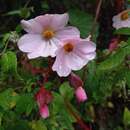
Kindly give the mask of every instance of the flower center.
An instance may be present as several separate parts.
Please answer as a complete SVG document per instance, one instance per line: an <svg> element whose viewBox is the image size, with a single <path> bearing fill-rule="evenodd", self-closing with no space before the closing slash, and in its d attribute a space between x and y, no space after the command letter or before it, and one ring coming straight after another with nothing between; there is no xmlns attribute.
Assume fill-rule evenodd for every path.
<svg viewBox="0 0 130 130"><path fill-rule="evenodd" d="M122 13L120 17L122 21L126 20L130 17L129 16L128 12L123 12L125 13Z"/></svg>
<svg viewBox="0 0 130 130"><path fill-rule="evenodd" d="M64 45L64 50L67 52L72 52L74 47L71 43L68 43Z"/></svg>
<svg viewBox="0 0 130 130"><path fill-rule="evenodd" d="M50 29L46 29L48 30L44 30L42 33L42 36L47 40L52 39L50 38L54 37L54 31Z"/></svg>

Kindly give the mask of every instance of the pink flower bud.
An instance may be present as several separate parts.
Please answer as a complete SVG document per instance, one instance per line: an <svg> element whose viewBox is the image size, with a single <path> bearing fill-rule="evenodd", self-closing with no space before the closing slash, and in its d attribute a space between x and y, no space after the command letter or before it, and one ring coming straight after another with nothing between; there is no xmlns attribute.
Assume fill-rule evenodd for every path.
<svg viewBox="0 0 130 130"><path fill-rule="evenodd" d="M49 104L50 103L52 99L52 95L50 91L47 90L43 87L41 87L39 91L35 94L35 98L37 102L39 107L43 106L45 104Z"/></svg>
<svg viewBox="0 0 130 130"><path fill-rule="evenodd" d="M76 89L80 86L83 86L83 82L79 76L73 73L72 72L69 78L70 85Z"/></svg>
<svg viewBox="0 0 130 130"><path fill-rule="evenodd" d="M41 117L45 119L49 117L49 110L47 105L43 105L42 108L41 106L39 111L41 116Z"/></svg>
<svg viewBox="0 0 130 130"><path fill-rule="evenodd" d="M83 101L87 100L87 95L85 91L82 87L78 87L75 92L76 97L79 103L80 102L85 102Z"/></svg>
<svg viewBox="0 0 130 130"><path fill-rule="evenodd" d="M116 48L117 50L118 44L118 39L117 38L113 38L110 43L109 46L109 51L111 51L111 52L115 50Z"/></svg>

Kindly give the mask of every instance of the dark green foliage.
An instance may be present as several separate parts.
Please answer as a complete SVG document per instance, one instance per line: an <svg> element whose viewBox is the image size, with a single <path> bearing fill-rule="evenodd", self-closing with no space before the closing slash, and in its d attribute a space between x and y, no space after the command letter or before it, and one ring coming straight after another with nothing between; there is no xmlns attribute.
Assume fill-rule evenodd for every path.
<svg viewBox="0 0 130 130"><path fill-rule="evenodd" d="M61 13L68 12L70 16L69 24L76 27L80 30L82 38L87 38L91 31L94 20L96 5L96 0L54 0L16 0L1 0L0 3L0 48L0 130L75 130L74 125L78 120L74 117L73 112L85 121L93 126L99 125L100 130L108 130L109 128L106 129L102 126L110 126L111 129L116 130L128 130L127 128L130 124L129 98L130 96L129 92L130 88L130 40L126 37L130 35L130 28L123 28L115 31L114 35L122 35L124 36L117 49L111 53L107 50L100 51L105 47L106 47L113 36L113 28L111 26L111 20L113 9L109 8L108 10L107 4L113 4L112 0L107 2L103 1L103 10L108 11L100 14L105 14L105 18L99 17L99 23L106 18L109 26L106 26L106 22L99 25L97 24L94 34L94 41L96 42L97 35L103 36L103 40L99 39L99 40L103 45L97 51L97 56L95 60L88 63L83 70L76 72L80 77L84 79L84 87L88 96L87 102L80 104L76 101L74 91L75 91L69 84L66 78L60 78L54 73L50 74L47 82L44 84L45 73L37 73L35 74L25 67L25 62L26 58L24 54L20 52L17 46L17 41L24 32L21 27L20 22L21 19L30 19L38 15L49 13ZM38 91L41 84L48 90L52 91L53 99L49 105L50 114L49 118L45 120L40 117L38 110L38 106L33 95ZM46 68L49 66L48 59L39 58L39 59L28 61L34 68ZM104 117L107 123L101 124L102 122L100 117ZM119 111L121 111L117 117L121 122L114 120ZM112 119L111 114L114 111L115 112ZM98 127L94 127L94 130L98 130ZM99 114L96 114L101 110L103 111ZM100 29L98 33L98 25ZM119 104L122 100L123 104ZM104 28L108 28L105 31ZM120 102L116 101L120 99ZM84 73L86 68L86 73Z"/></svg>

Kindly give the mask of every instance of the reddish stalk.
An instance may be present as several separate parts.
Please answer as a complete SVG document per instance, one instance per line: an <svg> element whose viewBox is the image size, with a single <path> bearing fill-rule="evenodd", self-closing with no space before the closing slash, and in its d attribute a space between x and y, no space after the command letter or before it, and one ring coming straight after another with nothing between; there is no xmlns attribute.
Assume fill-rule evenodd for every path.
<svg viewBox="0 0 130 130"><path fill-rule="evenodd" d="M91 128L86 125L79 115L75 112L74 112L72 107L71 106L70 102L66 100L65 99L65 104L67 108L71 115L75 118L77 122L83 130L91 130Z"/></svg>
<svg viewBox="0 0 130 130"><path fill-rule="evenodd" d="M93 36L93 35L95 31L97 20L99 16L100 11L103 0L98 0L98 5L97 6L95 18L93 23L92 28L90 33L91 37L92 40ZM87 72L86 65L83 70L82 78L83 82L85 82L86 76L86 70Z"/></svg>
<svg viewBox="0 0 130 130"><path fill-rule="evenodd" d="M95 31L96 25L97 20L100 12L101 5L103 0L97 0L99 1L97 6L95 18L92 26L91 32L90 33L92 39L93 37L93 35Z"/></svg>
<svg viewBox="0 0 130 130"><path fill-rule="evenodd" d="M49 65L47 68L33 67L30 63L26 58L24 58L21 63L22 63L23 67L28 71L29 71L34 75L40 74L43 75L44 78L43 83L47 82L48 81L48 77L50 76L52 72L51 68L52 64L52 60L49 58L48 62L50 63L48 63ZM38 84L40 84L39 82Z"/></svg>

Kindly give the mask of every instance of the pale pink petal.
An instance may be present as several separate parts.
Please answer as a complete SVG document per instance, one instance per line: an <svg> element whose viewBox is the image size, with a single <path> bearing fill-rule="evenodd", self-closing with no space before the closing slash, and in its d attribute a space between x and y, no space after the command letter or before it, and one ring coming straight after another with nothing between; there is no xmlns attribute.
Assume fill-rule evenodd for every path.
<svg viewBox="0 0 130 130"><path fill-rule="evenodd" d="M56 36L55 37L61 40L69 39L78 38L80 37L80 33L78 29L75 27L68 26L70 27L66 27L62 29L57 31L56 34Z"/></svg>
<svg viewBox="0 0 130 130"><path fill-rule="evenodd" d="M119 14L114 16L113 15L112 21L115 22L120 21L120 15Z"/></svg>
<svg viewBox="0 0 130 130"><path fill-rule="evenodd" d="M75 49L75 50L79 49L78 50L86 54L92 52L94 52L96 49L96 43L95 45L92 41L82 40L80 43L76 44Z"/></svg>
<svg viewBox="0 0 130 130"><path fill-rule="evenodd" d="M39 25L41 24L37 22L33 19L27 21L26 20L22 20L21 23L22 26L25 31L29 33L36 34L34 33L39 34L43 31L41 30L43 30L41 25Z"/></svg>
<svg viewBox="0 0 130 130"><path fill-rule="evenodd" d="M55 31L63 28L67 25L69 18L69 17L68 13L63 13L65 14L54 14L52 17L51 26Z"/></svg>
<svg viewBox="0 0 130 130"><path fill-rule="evenodd" d="M41 106L39 111L41 116L41 117L45 119L49 117L49 110L47 105L43 105L42 108Z"/></svg>
<svg viewBox="0 0 130 130"><path fill-rule="evenodd" d="M58 50L57 53L56 59L52 67L52 70L57 72L60 77L64 77L68 76L71 72L71 69L66 66L66 62L64 58L63 50L61 49L62 50Z"/></svg>
<svg viewBox="0 0 130 130"><path fill-rule="evenodd" d="M44 50L39 48L38 50L27 54L28 58L30 59L34 59L42 56L42 51L40 50Z"/></svg>
<svg viewBox="0 0 130 130"><path fill-rule="evenodd" d="M46 14L45 15L41 15L35 18L35 21L39 23L43 28L43 29L50 26L51 24L52 19L52 15Z"/></svg>
<svg viewBox="0 0 130 130"><path fill-rule="evenodd" d="M41 36L37 34L26 34L24 35L19 39L18 44L19 49L24 52L28 52L37 51L37 49L40 45L41 47L41 44L45 44Z"/></svg>
<svg viewBox="0 0 130 130"><path fill-rule="evenodd" d="M39 57L48 57L49 56L54 57L56 55L55 52L57 50L56 46L52 45L50 41L46 41L46 43L44 40L45 43L37 48L37 50L30 53L27 54L29 55L27 55L29 59L33 59Z"/></svg>
<svg viewBox="0 0 130 130"><path fill-rule="evenodd" d="M57 40L59 39L53 38L51 39L47 41L46 41L44 49L43 47L42 55L40 56L45 57L49 57L47 56L55 57L56 56L56 52L59 47L61 43L61 41Z"/></svg>
<svg viewBox="0 0 130 130"><path fill-rule="evenodd" d="M113 23L113 27L117 29L118 29L122 27L120 23Z"/></svg>
<svg viewBox="0 0 130 130"><path fill-rule="evenodd" d="M89 41L91 41L92 36L90 35L84 40Z"/></svg>
<svg viewBox="0 0 130 130"><path fill-rule="evenodd" d="M94 52L84 53L80 50L78 49L74 51L76 52L75 53L80 57L86 61L86 65L90 59L91 60L95 59L96 55L96 54L95 50Z"/></svg>
<svg viewBox="0 0 130 130"><path fill-rule="evenodd" d="M79 102L83 102L87 100L87 95L85 91L82 87L78 87L75 92L76 97L78 101Z"/></svg>
<svg viewBox="0 0 130 130"><path fill-rule="evenodd" d="M95 59L96 55L96 52L90 52L92 53L88 53L84 56L89 60L91 60Z"/></svg>
<svg viewBox="0 0 130 130"><path fill-rule="evenodd" d="M80 70L86 63L87 65L88 60L85 59L81 57L75 53L71 52L73 53L66 54L65 59L68 67L73 70Z"/></svg>
<svg viewBox="0 0 130 130"><path fill-rule="evenodd" d="M36 21L42 25L43 29L49 27L56 31L63 28L67 25L69 17L67 13L63 13L65 14L47 14L36 17L35 20Z"/></svg>
<svg viewBox="0 0 130 130"><path fill-rule="evenodd" d="M130 27L130 17L128 20L124 21L121 22L122 27Z"/></svg>

